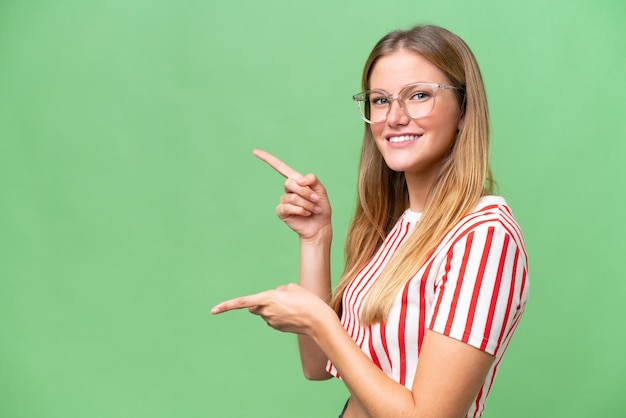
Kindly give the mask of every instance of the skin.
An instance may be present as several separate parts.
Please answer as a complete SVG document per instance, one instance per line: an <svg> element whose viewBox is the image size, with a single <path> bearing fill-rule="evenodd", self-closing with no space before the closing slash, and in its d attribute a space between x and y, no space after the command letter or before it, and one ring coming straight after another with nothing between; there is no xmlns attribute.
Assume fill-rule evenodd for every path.
<svg viewBox="0 0 626 418"><path fill-rule="evenodd" d="M327 359L332 360L352 396L344 417L424 417L441 418L464 417L484 381L494 357L466 344L429 330L425 334L413 385L411 391L395 382L375 366L345 331L335 313L328 305L331 293L330 276L330 248L332 239L331 208L325 188L313 174L303 176L269 153L255 149L254 154L286 178L284 192L276 209L279 218L299 235L301 252L300 281L271 290L222 302L212 309L213 315L236 309L247 309L253 314L261 316L270 326L278 330L297 334L304 373L308 379L325 379L329 377L325 369ZM417 120L409 119L394 101L386 121L370 127L380 151L389 167L406 173L411 209L420 212L439 165L453 142L461 122L461 113L451 91L438 91L435 107L429 116ZM395 93L407 84L419 81L447 83L446 79L436 67L415 52L401 50L379 59L369 80L372 87ZM420 138L398 146L387 143L389 135L419 134Z"/></svg>
<svg viewBox="0 0 626 418"><path fill-rule="evenodd" d="M446 89L437 89L435 95L435 106L430 114L418 119L411 119L402 110L397 101L393 101L386 120L379 123L371 124L371 130L377 146L386 163L392 170L404 172L409 192L411 210L421 212L431 187L436 178L441 162L453 143L462 123L461 110L452 90ZM421 55L409 50L402 49L379 58L370 76L370 89L379 89L391 93L397 93L406 85L417 82L430 82L449 85L449 80L440 70ZM393 144L389 142L389 138L403 135L420 135L415 140Z"/></svg>

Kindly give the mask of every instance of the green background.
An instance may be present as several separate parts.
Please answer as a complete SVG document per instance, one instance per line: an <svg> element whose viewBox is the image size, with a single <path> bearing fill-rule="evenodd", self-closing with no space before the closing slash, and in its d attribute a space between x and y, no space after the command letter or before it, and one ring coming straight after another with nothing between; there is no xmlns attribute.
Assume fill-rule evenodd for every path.
<svg viewBox="0 0 626 418"><path fill-rule="evenodd" d="M308 382L301 376L294 336L275 332L244 310L213 318L208 310L219 301L297 280L297 238L273 215L283 179L249 153L255 147L270 151L302 172L316 172L327 186L334 208L335 239L333 273L335 281L341 272L343 239L353 207L357 161L363 126L349 97L358 90L362 65L374 42L390 30L419 23L437 23L461 35L474 50L485 77L493 124L493 166L500 188L524 229L530 260L531 293L529 304L492 390L484 417L626 417L626 346L624 181L626 177L626 4L623 0L553 1L309 1L41 0L0 2L0 418L159 417L329 417L337 415L348 394L340 381Z"/></svg>

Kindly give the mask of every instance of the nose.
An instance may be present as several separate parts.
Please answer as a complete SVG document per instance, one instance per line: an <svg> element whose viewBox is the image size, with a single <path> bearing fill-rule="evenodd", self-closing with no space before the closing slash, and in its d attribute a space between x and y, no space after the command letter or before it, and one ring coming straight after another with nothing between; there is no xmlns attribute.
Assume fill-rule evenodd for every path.
<svg viewBox="0 0 626 418"><path fill-rule="evenodd" d="M404 125L408 123L410 119L409 117L402 108L398 99L396 99L391 101L387 116L387 123L391 126Z"/></svg>

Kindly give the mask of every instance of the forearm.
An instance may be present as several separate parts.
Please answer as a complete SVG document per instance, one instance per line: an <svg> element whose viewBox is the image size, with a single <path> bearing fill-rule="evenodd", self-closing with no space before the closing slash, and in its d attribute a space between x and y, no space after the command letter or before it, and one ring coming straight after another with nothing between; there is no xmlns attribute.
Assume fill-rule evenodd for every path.
<svg viewBox="0 0 626 418"><path fill-rule="evenodd" d="M316 237L308 239L300 238L300 267L299 284L319 297L325 302L329 304L331 297L330 258L330 254L332 239L332 228L329 226L320 231Z"/></svg>
<svg viewBox="0 0 626 418"><path fill-rule="evenodd" d="M321 231L315 239L300 239L300 285L313 293L328 304L331 298L330 253L332 238L332 231L330 227ZM298 335L298 342L303 370L306 378L312 380L322 380L332 377L326 372L327 356L308 335Z"/></svg>
<svg viewBox="0 0 626 418"><path fill-rule="evenodd" d="M330 315L326 315L314 324L310 333L311 337L332 362L351 394L353 400L358 403L369 418L395 416L393 417L415 416L416 404L412 392L387 376L373 363L348 335L337 318Z"/></svg>

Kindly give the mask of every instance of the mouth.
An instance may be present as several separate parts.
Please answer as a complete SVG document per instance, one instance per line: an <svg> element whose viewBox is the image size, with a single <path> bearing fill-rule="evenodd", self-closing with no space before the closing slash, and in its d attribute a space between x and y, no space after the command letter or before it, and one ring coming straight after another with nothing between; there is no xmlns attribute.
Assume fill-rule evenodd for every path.
<svg viewBox="0 0 626 418"><path fill-rule="evenodd" d="M387 138L387 141L391 143L400 143L414 141L419 139L422 135L416 135L410 134L412 135L407 135L391 136Z"/></svg>

